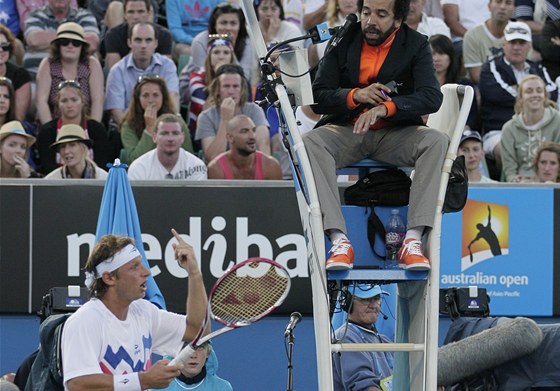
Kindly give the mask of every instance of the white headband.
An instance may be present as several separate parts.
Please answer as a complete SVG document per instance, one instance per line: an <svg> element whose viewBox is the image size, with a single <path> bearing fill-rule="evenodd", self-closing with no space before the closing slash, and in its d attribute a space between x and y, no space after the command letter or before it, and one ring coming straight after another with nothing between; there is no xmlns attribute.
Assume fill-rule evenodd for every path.
<svg viewBox="0 0 560 391"><path fill-rule="evenodd" d="M130 261L135 258L141 255L138 249L132 244L129 244L111 257L99 263L96 267L96 272L85 272L86 277L85 284L90 289L95 279L100 278L104 272L111 272L117 269Z"/></svg>

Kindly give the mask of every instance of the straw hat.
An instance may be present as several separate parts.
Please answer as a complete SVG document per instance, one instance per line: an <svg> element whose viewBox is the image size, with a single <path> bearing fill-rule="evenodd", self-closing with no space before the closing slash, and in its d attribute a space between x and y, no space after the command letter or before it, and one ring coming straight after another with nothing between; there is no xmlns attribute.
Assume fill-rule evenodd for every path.
<svg viewBox="0 0 560 391"><path fill-rule="evenodd" d="M90 148L93 144L92 140L88 139L83 128L81 126L73 124L69 124L67 125L63 125L58 132L56 142L51 144L50 147L56 149L60 144L72 142L80 142L85 144Z"/></svg>
<svg viewBox="0 0 560 391"><path fill-rule="evenodd" d="M9 136L14 134L22 136L26 138L28 143L28 148L35 143L36 139L32 136L26 133L25 129L21 123L21 122L15 120L4 124L0 129L0 141Z"/></svg>
<svg viewBox="0 0 560 391"><path fill-rule="evenodd" d="M84 38L84 31L82 27L78 24L74 22L67 22L60 25L57 29L56 36L55 40L64 39L64 38L79 41L83 43L87 43Z"/></svg>

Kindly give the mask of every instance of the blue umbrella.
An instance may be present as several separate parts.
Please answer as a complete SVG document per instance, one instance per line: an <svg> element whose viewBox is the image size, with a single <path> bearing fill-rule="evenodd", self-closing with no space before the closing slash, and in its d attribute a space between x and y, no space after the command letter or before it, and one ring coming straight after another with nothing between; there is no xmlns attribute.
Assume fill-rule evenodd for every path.
<svg viewBox="0 0 560 391"><path fill-rule="evenodd" d="M119 159L116 159L113 165L107 165L110 167L108 177L106 180L98 218L96 233L96 242L105 234L126 235L134 239L141 254L144 266L150 269L144 250L141 236L141 232L136 205L126 171L127 165L121 164ZM163 296L152 275L150 275L147 282L147 289L145 298L160 308L164 309L166 308Z"/></svg>

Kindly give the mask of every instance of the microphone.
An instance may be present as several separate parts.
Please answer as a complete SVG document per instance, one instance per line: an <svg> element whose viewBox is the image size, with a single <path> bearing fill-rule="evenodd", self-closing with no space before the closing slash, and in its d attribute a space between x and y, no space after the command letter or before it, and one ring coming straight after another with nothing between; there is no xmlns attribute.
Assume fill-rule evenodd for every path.
<svg viewBox="0 0 560 391"><path fill-rule="evenodd" d="M346 16L346 20L344 24L336 33L332 42L330 46L332 47L336 47L343 37L347 32L351 26L352 25L357 22L358 19L356 15L357 14L351 13Z"/></svg>
<svg viewBox="0 0 560 391"><path fill-rule="evenodd" d="M313 44L324 42L329 40L333 34L335 34L338 30L335 31L335 29L329 28L326 22L317 25L308 31L308 35L310 35L311 40Z"/></svg>
<svg viewBox="0 0 560 391"><path fill-rule="evenodd" d="M293 312L291 315L290 320L285 330L284 335L286 337L292 333L296 326L298 322L302 320L302 315L298 312Z"/></svg>
<svg viewBox="0 0 560 391"><path fill-rule="evenodd" d="M465 378L501 365L530 353L537 349L543 340L543 333L537 324L531 319L519 317L498 324L494 327L463 339L443 346L438 351L438 368L437 372L438 378L437 382L438 386L450 386Z"/></svg>
<svg viewBox="0 0 560 391"><path fill-rule="evenodd" d="M383 319L383 320L387 320L389 318L385 313L380 310L379 309L379 313L382 315Z"/></svg>

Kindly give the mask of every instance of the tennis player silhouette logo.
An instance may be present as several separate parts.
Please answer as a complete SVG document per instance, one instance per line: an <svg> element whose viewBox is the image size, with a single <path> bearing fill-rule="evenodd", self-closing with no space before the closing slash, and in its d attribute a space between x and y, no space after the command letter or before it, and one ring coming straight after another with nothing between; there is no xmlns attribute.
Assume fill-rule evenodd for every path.
<svg viewBox="0 0 560 391"><path fill-rule="evenodd" d="M508 254L509 218L508 207L505 205L493 203L469 200L463 211L462 259L461 266L461 272L482 262L498 256Z"/></svg>

